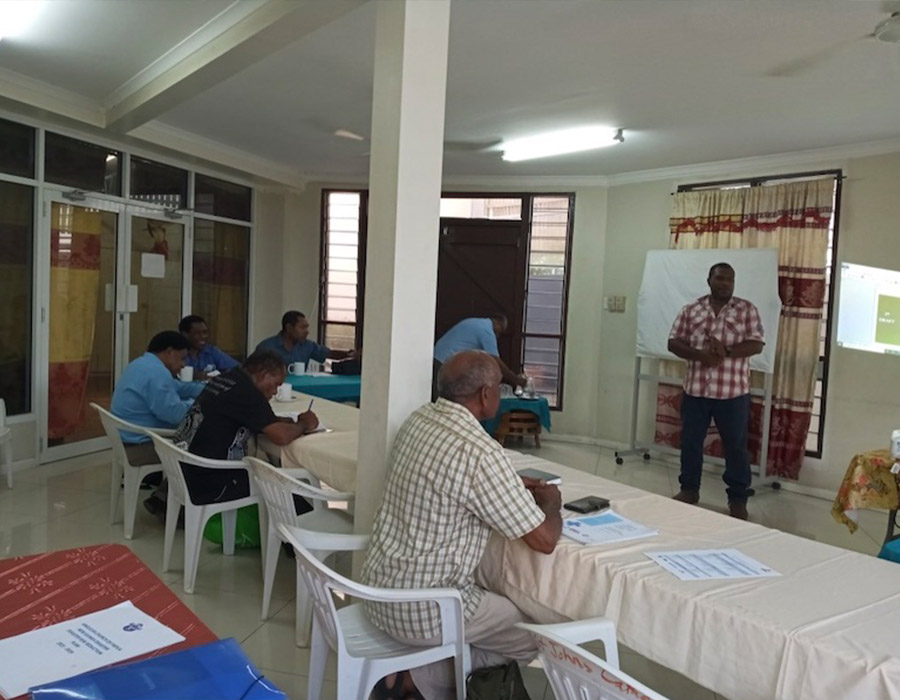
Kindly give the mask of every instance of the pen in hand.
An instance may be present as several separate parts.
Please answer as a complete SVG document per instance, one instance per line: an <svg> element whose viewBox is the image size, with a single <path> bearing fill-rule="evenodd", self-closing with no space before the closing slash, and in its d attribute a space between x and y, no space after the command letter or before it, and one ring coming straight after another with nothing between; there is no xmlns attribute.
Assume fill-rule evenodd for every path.
<svg viewBox="0 0 900 700"><path fill-rule="evenodd" d="M313 407L314 399L311 399L309 405L307 409L307 412L311 411L312 407Z"/></svg>

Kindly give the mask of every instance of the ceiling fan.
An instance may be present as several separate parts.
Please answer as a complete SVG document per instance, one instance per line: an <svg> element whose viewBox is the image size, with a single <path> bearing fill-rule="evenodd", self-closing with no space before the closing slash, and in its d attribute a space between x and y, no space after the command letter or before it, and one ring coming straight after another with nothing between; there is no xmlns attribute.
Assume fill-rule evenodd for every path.
<svg viewBox="0 0 900 700"><path fill-rule="evenodd" d="M500 144L502 139L495 139L484 141L464 141L456 140L444 141L444 148L446 151L459 152L482 152L487 151ZM333 135L340 138L356 141L365 142L369 141L368 137L362 135L353 131L341 128L333 131ZM360 155L369 156L368 151Z"/></svg>
<svg viewBox="0 0 900 700"><path fill-rule="evenodd" d="M849 48L862 42L878 41L890 44L900 45L900 0L887 0L880 3L881 10L890 15L878 22L871 33L849 39L826 47L801 57L780 64L767 71L766 75L773 77L793 77L799 75L832 58ZM900 56L900 49L897 49L897 55Z"/></svg>

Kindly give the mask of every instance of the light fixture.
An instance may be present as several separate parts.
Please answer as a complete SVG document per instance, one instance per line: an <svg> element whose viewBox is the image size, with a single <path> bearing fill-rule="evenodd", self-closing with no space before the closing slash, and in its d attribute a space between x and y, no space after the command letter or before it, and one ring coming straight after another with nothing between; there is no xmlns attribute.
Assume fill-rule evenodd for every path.
<svg viewBox="0 0 900 700"><path fill-rule="evenodd" d="M879 23L875 28L873 34L875 38L881 41L891 43L900 43L900 12L895 12L888 18Z"/></svg>
<svg viewBox="0 0 900 700"><path fill-rule="evenodd" d="M28 29L43 8L43 0L3 0L0 9L0 39L15 37Z"/></svg>
<svg viewBox="0 0 900 700"><path fill-rule="evenodd" d="M509 141L502 144L503 160L513 162L595 149L613 145L624 141L623 128L596 127L583 127L557 131Z"/></svg>
<svg viewBox="0 0 900 700"><path fill-rule="evenodd" d="M338 129L333 132L335 136L342 138L359 141L364 141L365 137L354 132L344 129Z"/></svg>

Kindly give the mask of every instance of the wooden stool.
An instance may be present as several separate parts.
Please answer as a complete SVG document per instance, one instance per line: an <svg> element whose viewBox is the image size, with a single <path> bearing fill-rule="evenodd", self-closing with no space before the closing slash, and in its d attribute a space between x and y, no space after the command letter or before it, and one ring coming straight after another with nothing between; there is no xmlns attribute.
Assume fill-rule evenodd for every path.
<svg viewBox="0 0 900 700"><path fill-rule="evenodd" d="M536 414L529 411L513 410L502 415L500 423L494 436L496 440L505 446L505 441L508 436L517 436L520 440L525 436L530 436L534 438L536 447L540 448L540 434L542 429L539 418Z"/></svg>

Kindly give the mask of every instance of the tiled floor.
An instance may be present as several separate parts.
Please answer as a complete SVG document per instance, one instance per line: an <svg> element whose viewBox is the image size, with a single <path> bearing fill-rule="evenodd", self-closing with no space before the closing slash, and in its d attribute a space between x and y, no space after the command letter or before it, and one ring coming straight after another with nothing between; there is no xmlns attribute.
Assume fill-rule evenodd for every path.
<svg viewBox="0 0 900 700"><path fill-rule="evenodd" d="M177 536L173 557L173 570L162 575L163 526L139 507L134 540L124 541L121 524L108 523L109 453L98 453L18 473L12 492L0 486L0 558L105 542L121 542L132 548L219 637L235 637L262 671L295 700L305 699L308 651L294 645L294 573L292 563L282 556L276 578L269 621L260 621L261 577L258 551L238 551L234 557L223 557L220 548L204 542L194 595L184 595L181 585L182 539ZM859 531L853 535L831 519L829 502L787 492L764 489L749 502L751 521L868 554L877 554L886 521L883 513L863 512ZM661 462L633 460L617 467L610 451L593 447L546 441L538 454L546 459L668 496L677 490L677 471ZM623 648L621 652L623 669L673 700L714 700L718 696L678 674ZM701 506L724 512L726 502L722 481L707 475ZM553 700L540 668L525 668L525 678L533 700ZM324 697L334 697L334 663L329 665Z"/></svg>

